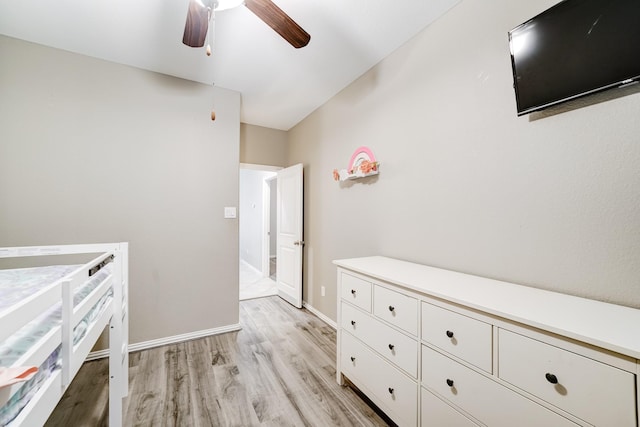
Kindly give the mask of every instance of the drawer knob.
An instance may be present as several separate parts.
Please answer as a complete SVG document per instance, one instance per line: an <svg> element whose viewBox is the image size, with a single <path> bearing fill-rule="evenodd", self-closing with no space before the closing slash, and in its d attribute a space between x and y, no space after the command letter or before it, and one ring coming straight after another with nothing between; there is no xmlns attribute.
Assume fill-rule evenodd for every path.
<svg viewBox="0 0 640 427"><path fill-rule="evenodd" d="M356 294L356 290L355 289L351 289L351 294L354 295Z"/></svg>
<svg viewBox="0 0 640 427"><path fill-rule="evenodd" d="M453 387L454 383L454 381L450 379L446 379L446 382L449 387Z"/></svg>
<svg viewBox="0 0 640 427"><path fill-rule="evenodd" d="M394 350L395 346L393 344L389 344L388 346L390 350Z"/></svg>
<svg viewBox="0 0 640 427"><path fill-rule="evenodd" d="M394 390L393 388L389 387L388 390L390 394L393 394Z"/></svg>
<svg viewBox="0 0 640 427"><path fill-rule="evenodd" d="M454 334L454 332L453 331L447 330L446 332L446 336L450 338L453 338Z"/></svg>
<svg viewBox="0 0 640 427"><path fill-rule="evenodd" d="M354 320L352 320L351 323L352 326L355 326L356 325L356 321Z"/></svg>
<svg viewBox="0 0 640 427"><path fill-rule="evenodd" d="M393 312L395 309L395 307L390 305L389 308L388 306L389 311Z"/></svg>
<svg viewBox="0 0 640 427"><path fill-rule="evenodd" d="M352 356L350 358L352 362L355 362L356 358Z"/></svg>
<svg viewBox="0 0 640 427"><path fill-rule="evenodd" d="M552 384L556 384L558 383L558 379L557 378L554 374L548 373L546 373L545 376L548 382Z"/></svg>

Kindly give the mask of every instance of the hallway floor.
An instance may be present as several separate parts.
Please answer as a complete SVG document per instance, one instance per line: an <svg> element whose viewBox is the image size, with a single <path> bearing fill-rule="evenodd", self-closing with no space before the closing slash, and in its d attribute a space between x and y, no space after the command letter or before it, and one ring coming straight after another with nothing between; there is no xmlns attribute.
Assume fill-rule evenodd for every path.
<svg viewBox="0 0 640 427"><path fill-rule="evenodd" d="M240 280L240 301L268 296L277 295L276 282L270 278L263 278L261 273L247 263L241 260L240 263L240 272L239 276Z"/></svg>

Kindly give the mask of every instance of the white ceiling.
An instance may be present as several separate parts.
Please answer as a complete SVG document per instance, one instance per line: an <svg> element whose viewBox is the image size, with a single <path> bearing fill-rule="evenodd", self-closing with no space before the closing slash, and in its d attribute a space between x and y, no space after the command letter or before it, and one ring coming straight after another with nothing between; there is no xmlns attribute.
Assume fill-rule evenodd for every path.
<svg viewBox="0 0 640 427"><path fill-rule="evenodd" d="M215 17L215 39L212 57L207 57L203 49L189 48L181 43L189 0L2 0L0 4L0 34L115 62L237 91L242 95L241 120L246 123L278 129L288 130L337 93L440 16L460 0L273 0L277 4L312 36L309 45L296 50L245 7L218 12Z"/></svg>

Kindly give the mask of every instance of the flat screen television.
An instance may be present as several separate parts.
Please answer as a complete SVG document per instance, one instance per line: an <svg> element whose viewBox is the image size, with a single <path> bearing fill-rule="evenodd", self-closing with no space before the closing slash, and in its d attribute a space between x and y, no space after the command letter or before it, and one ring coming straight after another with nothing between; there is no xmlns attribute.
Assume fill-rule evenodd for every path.
<svg viewBox="0 0 640 427"><path fill-rule="evenodd" d="M637 83L640 79L640 0L564 0L510 31L509 40L518 116L522 115L582 96L610 88Z"/></svg>

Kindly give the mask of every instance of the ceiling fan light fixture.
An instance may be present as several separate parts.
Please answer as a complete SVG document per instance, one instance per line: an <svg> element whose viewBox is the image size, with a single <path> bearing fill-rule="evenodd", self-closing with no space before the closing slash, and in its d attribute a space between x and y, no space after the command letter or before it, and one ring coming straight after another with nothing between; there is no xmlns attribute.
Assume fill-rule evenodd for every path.
<svg viewBox="0 0 640 427"><path fill-rule="evenodd" d="M189 5L183 38L183 44L196 48L203 47L209 28L209 22L214 20L214 12L233 8L245 4L247 8L261 20L275 31L296 49L304 47L309 43L311 36L271 0L189 0Z"/></svg>
<svg viewBox="0 0 640 427"><path fill-rule="evenodd" d="M215 11L219 11L231 9L240 6L244 4L244 0L214 0L214 6L213 8Z"/></svg>

